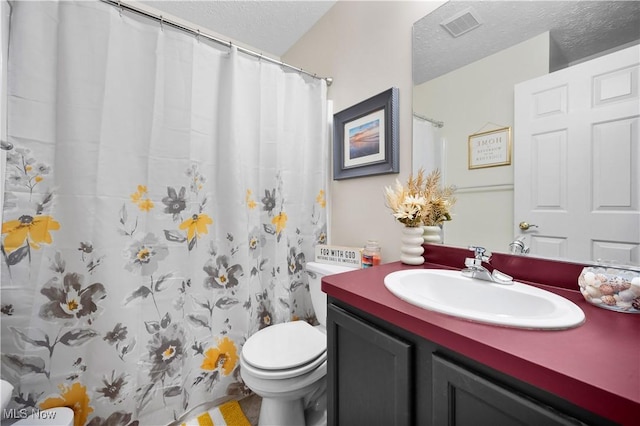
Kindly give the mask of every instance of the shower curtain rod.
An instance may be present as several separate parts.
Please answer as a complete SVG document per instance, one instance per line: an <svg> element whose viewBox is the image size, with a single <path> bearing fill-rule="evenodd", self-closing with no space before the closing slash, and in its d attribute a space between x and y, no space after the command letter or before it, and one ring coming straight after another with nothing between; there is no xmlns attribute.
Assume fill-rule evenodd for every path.
<svg viewBox="0 0 640 426"><path fill-rule="evenodd" d="M168 26L191 34L197 37L201 37L230 48L234 45L238 51L243 53L289 69L309 76L318 79L325 79L327 86L331 86L333 79L330 77L320 77L302 69L272 58L265 56L261 53L233 44L233 43L202 32L198 29L191 28L171 20L167 20L161 15L156 15L145 10L117 0L99 0L105 3L109 4L122 10L126 10L155 20L159 22L161 26L166 24Z"/></svg>
<svg viewBox="0 0 640 426"><path fill-rule="evenodd" d="M416 113L413 113L413 116L417 118L431 123L436 127L441 128L444 126L444 122L443 121L439 121L431 118L426 117Z"/></svg>

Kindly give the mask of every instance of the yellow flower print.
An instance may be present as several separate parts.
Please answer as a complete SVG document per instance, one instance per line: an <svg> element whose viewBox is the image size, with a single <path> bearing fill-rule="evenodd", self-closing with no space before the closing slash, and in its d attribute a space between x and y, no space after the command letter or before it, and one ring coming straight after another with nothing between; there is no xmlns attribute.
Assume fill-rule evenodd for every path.
<svg viewBox="0 0 640 426"><path fill-rule="evenodd" d="M13 220L3 223L2 228L2 234L8 234L5 238L4 243L4 247L7 253L11 252L21 247L26 238L32 248L36 249L40 248L39 244L44 243L50 244L53 241L49 231L60 229L60 224L51 217L43 215L34 217L27 215L22 215L17 220Z"/></svg>
<svg viewBox="0 0 640 426"><path fill-rule="evenodd" d="M282 212L281 213L274 217L271 221L272 224L276 226L276 234L279 234L285 229L288 218L286 214L287 213Z"/></svg>
<svg viewBox="0 0 640 426"><path fill-rule="evenodd" d="M256 208L257 204L252 198L252 191L249 189L247 189L246 194L246 202L249 209L253 209Z"/></svg>
<svg viewBox="0 0 640 426"><path fill-rule="evenodd" d="M148 198L143 199L143 197L148 191L146 185L137 185L137 192L130 195L130 197L133 203L137 204L140 210L148 212L154 207L154 203Z"/></svg>
<svg viewBox="0 0 640 426"><path fill-rule="evenodd" d="M149 211L154 207L154 203L149 199L147 198L138 202L138 206L141 211Z"/></svg>
<svg viewBox="0 0 640 426"><path fill-rule="evenodd" d="M137 192L136 192L130 196L130 197L132 201L133 202L137 204L142 199L143 195L147 193L147 187L144 185L138 185L137 188Z"/></svg>
<svg viewBox="0 0 640 426"><path fill-rule="evenodd" d="M85 425L87 419L90 413L94 411L92 407L89 406L90 400L86 390L86 387L75 381L70 387L63 384L59 384L60 395L48 398L40 404L40 409L46 409L58 407L70 407L74 412L74 426L80 426Z"/></svg>
<svg viewBox="0 0 640 426"><path fill-rule="evenodd" d="M37 183L41 182L44 178L40 175L36 175L38 176L35 176L35 180L36 182Z"/></svg>
<svg viewBox="0 0 640 426"><path fill-rule="evenodd" d="M179 229L183 230L187 229L187 240L190 241L195 237L198 237L203 234L207 234L208 230L207 225L213 224L213 220L206 214L202 213L200 214L195 214L190 218L184 221L179 225Z"/></svg>
<svg viewBox="0 0 640 426"><path fill-rule="evenodd" d="M205 353L205 358L202 363L201 368L205 370L213 371L221 367L223 375L227 376L233 372L238 360L237 350L233 341L227 337L225 337L218 341L218 347L208 349Z"/></svg>
<svg viewBox="0 0 640 426"><path fill-rule="evenodd" d="M316 198L316 202L323 208L327 207L326 206L325 190L320 190L318 195Z"/></svg>

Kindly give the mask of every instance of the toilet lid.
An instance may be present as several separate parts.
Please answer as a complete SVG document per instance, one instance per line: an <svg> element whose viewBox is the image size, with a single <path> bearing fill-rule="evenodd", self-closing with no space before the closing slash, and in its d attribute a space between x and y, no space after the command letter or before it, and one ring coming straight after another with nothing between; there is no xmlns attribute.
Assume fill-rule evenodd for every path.
<svg viewBox="0 0 640 426"><path fill-rule="evenodd" d="M247 363L257 368L271 370L291 369L308 363L316 359L326 351L326 335L304 321L294 321L271 326L261 330L250 337L245 343L242 349L242 356Z"/></svg>

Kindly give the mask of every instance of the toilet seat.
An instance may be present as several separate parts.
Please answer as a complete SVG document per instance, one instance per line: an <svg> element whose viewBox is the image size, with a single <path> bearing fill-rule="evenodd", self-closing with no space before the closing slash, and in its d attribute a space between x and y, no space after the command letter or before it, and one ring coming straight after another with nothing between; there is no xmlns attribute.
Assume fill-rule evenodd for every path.
<svg viewBox="0 0 640 426"><path fill-rule="evenodd" d="M271 326L257 332L246 341L242 349L241 358L248 367L259 376L267 378L286 378L306 373L321 364L326 358L326 335L311 325L303 321L294 321Z"/></svg>
<svg viewBox="0 0 640 426"><path fill-rule="evenodd" d="M249 363L241 353L241 362L244 371L258 378L275 380L292 378L301 376L317 368L326 361L327 358L326 349L321 355L305 364L299 366L291 369L267 370L257 368Z"/></svg>

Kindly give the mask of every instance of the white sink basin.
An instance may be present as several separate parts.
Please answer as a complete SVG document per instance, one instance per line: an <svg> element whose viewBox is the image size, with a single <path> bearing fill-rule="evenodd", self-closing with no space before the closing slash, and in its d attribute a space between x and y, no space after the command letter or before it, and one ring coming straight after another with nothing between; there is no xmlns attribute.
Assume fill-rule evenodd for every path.
<svg viewBox="0 0 640 426"><path fill-rule="evenodd" d="M506 285L465 277L458 271L431 269L413 269L394 272L387 275L384 280L385 286L397 297L422 308L470 320L504 326L531 329L565 329L581 325L585 318L583 311L574 303L558 295L532 286L517 282Z"/></svg>

